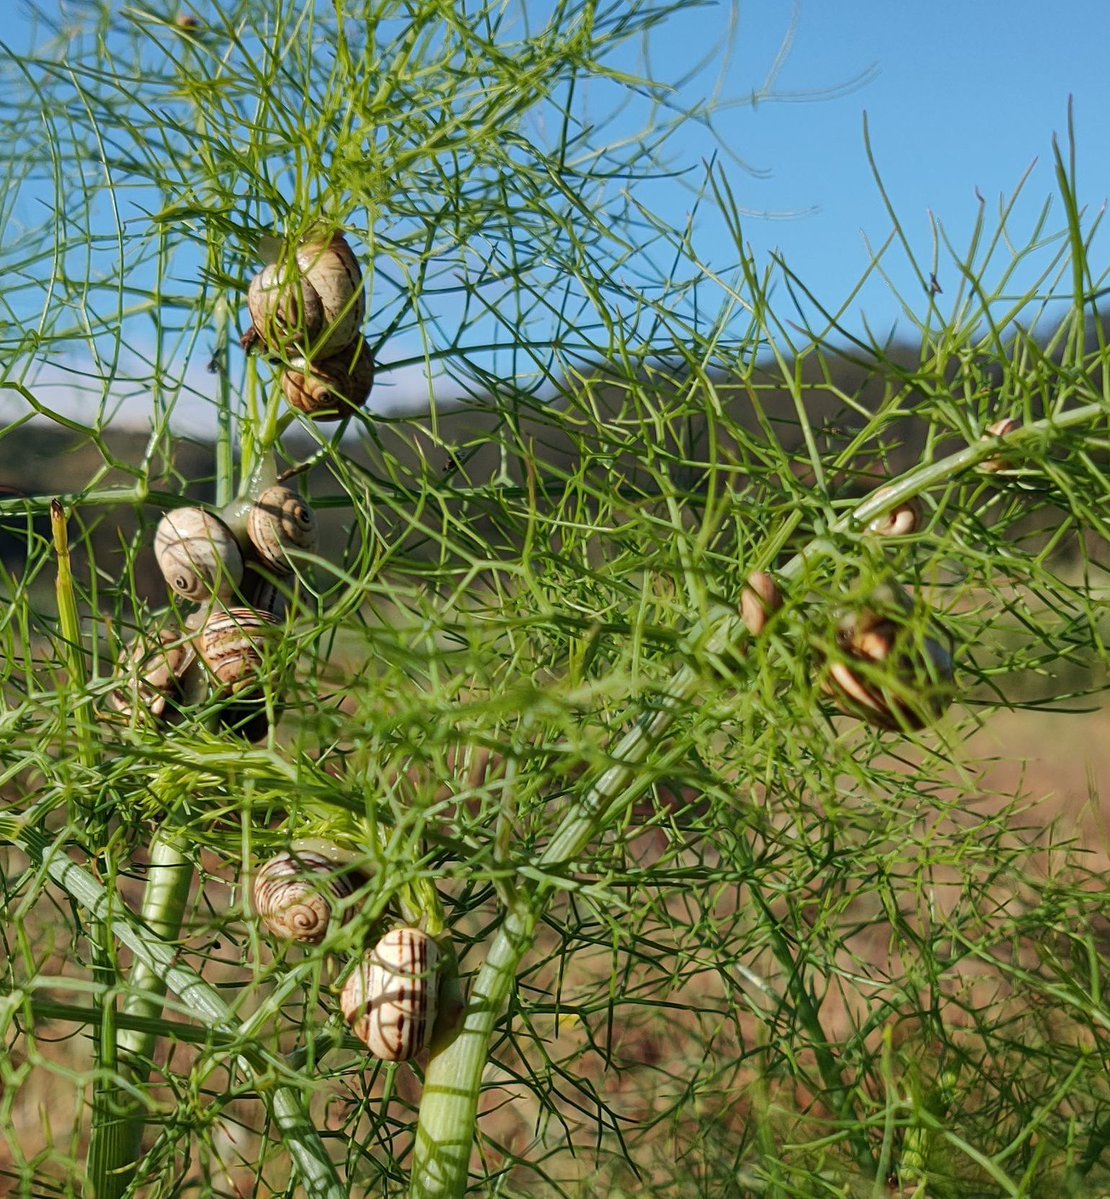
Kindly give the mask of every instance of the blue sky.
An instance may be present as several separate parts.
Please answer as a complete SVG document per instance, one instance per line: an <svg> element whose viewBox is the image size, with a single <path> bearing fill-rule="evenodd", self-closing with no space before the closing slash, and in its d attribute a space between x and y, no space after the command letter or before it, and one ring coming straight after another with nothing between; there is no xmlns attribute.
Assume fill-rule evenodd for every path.
<svg viewBox="0 0 1110 1199"><path fill-rule="evenodd" d="M1032 164L1011 228L1020 247L1045 201L1055 195L1049 228L1063 227L1051 153L1054 133L1066 145L1068 98L1073 96L1080 200L1093 216L1110 194L1110 78L1105 59L1110 40L1110 4L1103 0L1059 0L1052 4L995 0L801 0L796 6L774 0L740 0L739 29L724 93L740 100L762 84L791 26L794 38L774 86L783 98L863 80L856 89L826 99L767 101L733 108L719 119L718 130L734 153L771 176L759 179L732 169L736 198L752 211L744 231L758 262L778 248L801 278L830 306L843 300L869 264L864 234L877 246L892 228L868 164L863 133L865 111L878 168L914 252L927 262L932 258L932 212L958 248L965 250L979 210L976 189L986 199L989 225L1003 197L1011 197ZM725 7L684 11L666 31L667 47L689 60L722 39ZM865 317L879 328L899 318L899 305L886 286L876 283L853 304L847 324L858 331ZM884 260L906 295L920 294L901 254ZM938 280L949 295L957 283L956 271L942 262ZM1097 276L1109 243L1102 237L1090 263Z"/></svg>
<svg viewBox="0 0 1110 1199"><path fill-rule="evenodd" d="M1024 0L796 0L725 0L679 9L648 43L650 71L663 80L676 80L710 59L683 87L679 100L692 105L716 87L715 136L691 123L678 132L671 147L676 162L693 168L715 154L726 166L736 200L747 210L742 233L760 268L776 250L827 308L838 309L869 265L868 245L880 246L893 228L867 160L863 116L868 118L876 163L913 252L930 270L936 219L961 254L966 248L984 197L988 230L996 227L998 210L1028 175L1009 227L1014 249L1024 248L1043 205L1052 198L1047 228L1056 232L1065 225L1054 173L1052 138L1066 144L1069 96L1074 104L1080 202L1092 217L1110 195L1110 79L1104 61L1110 38L1110 0L1059 0L1051 5ZM852 300L842 320L846 330L914 338L913 327L891 285L920 313L928 300L898 246L882 259L891 283L876 278ZM419 367L383 373L374 398L387 407L402 397L428 394ZM649 189L648 203L675 225L684 224L692 193L678 183L660 183ZM698 246L716 266L736 260L719 221L703 206ZM959 272L943 255L937 269L942 314L959 291ZM1100 234L1090 259L1096 278L1106 268L1110 239ZM385 360L402 360L421 353L419 344L389 344ZM201 394L210 386L203 359L189 365L190 379ZM210 410L183 401L178 415L210 423ZM643 46L627 45L620 63L639 72ZM505 0L542 16L553 0ZM997 264L986 271L987 288L1013 255L1004 246ZM145 391L122 414L147 420ZM28 27L20 16L9 32L17 44ZM770 93L751 103L778 62ZM1027 287L1031 268L1014 282Z"/></svg>

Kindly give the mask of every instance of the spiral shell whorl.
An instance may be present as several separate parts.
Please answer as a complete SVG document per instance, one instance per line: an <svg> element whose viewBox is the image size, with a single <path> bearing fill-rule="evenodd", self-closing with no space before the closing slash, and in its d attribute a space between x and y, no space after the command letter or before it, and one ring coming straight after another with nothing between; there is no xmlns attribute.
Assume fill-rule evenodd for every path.
<svg viewBox="0 0 1110 1199"><path fill-rule="evenodd" d="M119 660L120 684L109 694L108 703L115 710L129 717L139 711L157 719L163 715L169 700L177 690L186 670L194 659L194 650L182 640L181 630L165 628L154 634L141 633L125 646Z"/></svg>
<svg viewBox="0 0 1110 1199"><path fill-rule="evenodd" d="M249 538L262 564L276 573L284 574L291 573L292 567L287 554L290 549L310 552L315 549L317 541L317 521L312 509L299 493L284 486L276 485L266 489L257 497L247 516L247 529Z"/></svg>
<svg viewBox="0 0 1110 1199"><path fill-rule="evenodd" d="M931 636L915 636L907 620L913 610L913 602L901 588L887 584L876 589L867 605L842 614L836 630L836 643L843 657L826 662L822 686L844 711L890 731L920 730L943 714L952 698L954 672L952 659L947 649Z"/></svg>
<svg viewBox="0 0 1110 1199"><path fill-rule="evenodd" d="M319 420L338 420L363 406L368 398L373 384L375 371L372 353L364 338L358 337L352 346L335 355L325 358L294 358L282 377L282 388L287 399L294 408Z"/></svg>
<svg viewBox="0 0 1110 1199"><path fill-rule="evenodd" d="M253 880L252 895L255 910L269 931L277 938L305 944L319 944L327 933L335 904L353 894L356 888L356 879L349 874L338 873L335 862L325 855L308 850L280 854L260 867Z"/></svg>
<svg viewBox="0 0 1110 1199"><path fill-rule="evenodd" d="M217 516L201 508L189 507L169 511L161 518L155 534L154 547L157 560L166 582L175 593L193 602L202 603L213 598L229 599L242 579L244 566L242 555L232 533Z"/></svg>

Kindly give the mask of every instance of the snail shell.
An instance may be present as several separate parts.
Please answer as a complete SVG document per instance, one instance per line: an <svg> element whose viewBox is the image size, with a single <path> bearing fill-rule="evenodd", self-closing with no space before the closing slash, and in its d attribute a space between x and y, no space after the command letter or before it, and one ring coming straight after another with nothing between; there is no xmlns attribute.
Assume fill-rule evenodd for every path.
<svg viewBox="0 0 1110 1199"><path fill-rule="evenodd" d="M989 425L982 437L983 440L1004 438L1022 427L1022 422L1015 418L1004 418ZM985 459L979 463L979 469L987 473L996 473L1006 468L1006 460L999 455Z"/></svg>
<svg viewBox="0 0 1110 1199"><path fill-rule="evenodd" d="M168 511L161 519L156 531L154 545L157 561L167 583L174 592L186 599L199 603L205 602L214 596L221 599L230 598L242 579L244 566L241 552L230 529L215 515L196 506Z"/></svg>
<svg viewBox="0 0 1110 1199"><path fill-rule="evenodd" d="M282 387L288 401L296 409L319 420L336 420L348 415L366 402L374 382L374 363L371 350L363 338L358 337L353 345L336 356L310 361L302 357L292 359L282 378Z"/></svg>
<svg viewBox="0 0 1110 1199"><path fill-rule="evenodd" d="M248 292L248 304L253 328L244 340L245 348L259 338L270 351L284 356L292 350L324 356L339 354L357 339L365 317L365 296L359 263L341 232L325 238L315 237L303 241L295 252L293 264L283 261L268 265L252 279Z"/></svg>
<svg viewBox="0 0 1110 1199"><path fill-rule="evenodd" d="M900 587L884 586L877 588L866 606L841 615L835 637L842 657L826 662L822 685L842 710L884 729L896 731L919 730L942 715L951 700L954 675L951 655L934 637L915 637L905 618L913 611L912 601Z"/></svg>
<svg viewBox="0 0 1110 1199"><path fill-rule="evenodd" d="M438 1005L439 978L437 972L439 949L435 941L421 930L409 926L391 929L361 960L343 988L340 999L342 1013L354 1032L375 1057L388 1061L403 1061L411 1058L428 1044L434 1028Z"/></svg>
<svg viewBox="0 0 1110 1199"><path fill-rule="evenodd" d="M251 607L260 612L268 612L280 621L284 618L286 608L285 595L281 587L271 578L248 566L244 576L243 595Z"/></svg>
<svg viewBox="0 0 1110 1199"><path fill-rule="evenodd" d="M305 350L324 328L324 312L322 303L314 288L306 285L296 272L290 272L284 263L274 263L266 267L252 278L248 292L248 305L255 333L269 350L281 354L294 349Z"/></svg>
<svg viewBox="0 0 1110 1199"><path fill-rule="evenodd" d="M299 493L281 484L265 489L255 500L247 516L247 529L248 535L261 563L275 573L287 574L292 572L292 565L287 555L288 550L313 551L317 542L317 522L313 510Z"/></svg>
<svg viewBox="0 0 1110 1199"><path fill-rule="evenodd" d="M177 630L165 628L152 635L140 632L123 650L119 663L121 678L120 685L108 695L109 706L128 717L139 711L157 719L164 714L168 701L178 691L183 675L196 657L193 649Z"/></svg>
<svg viewBox="0 0 1110 1199"><path fill-rule="evenodd" d="M899 503L894 509L868 523L867 531L873 535L886 537L899 536L908 536L916 532L921 522L921 508L916 498L912 497ZM889 486L877 489L870 498L875 499L891 493Z"/></svg>
<svg viewBox="0 0 1110 1199"><path fill-rule="evenodd" d="M213 678L217 691L226 696L240 696L257 688L260 682L267 645L280 623L273 614L245 607L214 608L208 615L196 638L197 650Z"/></svg>
<svg viewBox="0 0 1110 1199"><path fill-rule="evenodd" d="M254 909L269 931L277 938L307 944L318 944L326 936L335 905L353 895L364 880L358 875L344 870L342 863L330 854L307 848L284 852L262 865L255 874L252 887Z"/></svg>
<svg viewBox="0 0 1110 1199"><path fill-rule="evenodd" d="M746 585L741 594L740 607L741 616L750 633L754 636L761 634L771 616L781 608L783 603L782 595L774 578L766 572L757 571L750 574L746 581Z"/></svg>
<svg viewBox="0 0 1110 1199"><path fill-rule="evenodd" d="M312 239L304 241L296 252L296 261L306 283L316 294L322 309L324 336L313 348L318 352L334 355L350 346L358 337L365 318L365 293L362 283L362 273L355 255L341 232L326 239Z"/></svg>

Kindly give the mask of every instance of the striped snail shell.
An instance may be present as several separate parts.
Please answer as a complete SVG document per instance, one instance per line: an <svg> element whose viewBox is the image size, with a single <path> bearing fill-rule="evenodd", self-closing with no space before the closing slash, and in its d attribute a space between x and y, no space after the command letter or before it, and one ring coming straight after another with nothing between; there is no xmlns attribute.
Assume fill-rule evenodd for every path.
<svg viewBox="0 0 1110 1199"><path fill-rule="evenodd" d="M319 944L327 933L335 906L352 895L364 880L358 875L344 870L341 861L332 854L302 847L283 853L263 864L255 874L252 886L252 897L255 910L269 931L277 938L307 944Z"/></svg>
<svg viewBox="0 0 1110 1199"><path fill-rule="evenodd" d="M365 404L374 382L374 363L370 346L359 336L352 345L333 357L307 359L303 357L293 358L282 377L282 388L289 403L298 410L319 420L336 420L349 415Z"/></svg>
<svg viewBox="0 0 1110 1199"><path fill-rule="evenodd" d="M293 262L279 261L264 268L252 280L248 290L248 304L253 326L244 341L246 347L258 339L271 351L283 356L295 350L323 355L340 353L357 339L365 317L365 297L360 266L341 232L328 237L312 237L299 244Z"/></svg>
<svg viewBox="0 0 1110 1199"><path fill-rule="evenodd" d="M259 687L267 645L280 623L274 614L245 607L217 608L210 612L196 636L196 647L211 675L218 692L226 696L240 696Z"/></svg>
<svg viewBox="0 0 1110 1199"><path fill-rule="evenodd" d="M346 983L340 997L341 1011L355 1034L377 1058L388 1061L403 1061L412 1058L430 1042L437 1015L439 982L438 972L439 948L435 941L421 930L409 926L391 929L360 961Z"/></svg>
<svg viewBox="0 0 1110 1199"><path fill-rule="evenodd" d="M244 566L239 546L229 528L215 515L199 507L188 507L169 511L161 518L155 534L154 547L157 560L166 582L175 593L188 600L202 604L215 596L221 599L230 598L242 579Z"/></svg>
<svg viewBox="0 0 1110 1199"><path fill-rule="evenodd" d="M313 551L317 542L317 522L313 510L299 493L283 485L275 485L264 490L254 501L247 516L247 530L249 538L261 563L274 572L280 574L292 573L292 565L288 557L288 550Z"/></svg>
<svg viewBox="0 0 1110 1199"><path fill-rule="evenodd" d="M912 497L902 501L889 512L869 522L866 530L873 535L886 537L899 536L908 536L916 532L921 522L921 508L916 498ZM890 493L891 487L883 487L876 490L870 498L877 499Z"/></svg>
<svg viewBox="0 0 1110 1199"><path fill-rule="evenodd" d="M825 663L822 687L846 714L857 716L881 728L894 731L919 730L940 717L951 701L954 673L951 655L934 637L916 635L907 620L913 609L912 601L900 587L886 584L876 589L866 605L840 615L835 638L840 655Z"/></svg>
<svg viewBox="0 0 1110 1199"><path fill-rule="evenodd" d="M154 634L140 633L124 648L119 661L120 684L108 695L108 705L128 717L141 712L157 719L164 714L169 699L177 693L183 676L195 658L195 652L177 629L165 628Z"/></svg>

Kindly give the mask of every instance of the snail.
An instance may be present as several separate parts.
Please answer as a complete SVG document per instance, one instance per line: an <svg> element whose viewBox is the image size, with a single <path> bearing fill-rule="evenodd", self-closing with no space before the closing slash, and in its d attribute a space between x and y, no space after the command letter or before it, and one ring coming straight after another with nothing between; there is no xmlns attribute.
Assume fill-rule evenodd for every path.
<svg viewBox="0 0 1110 1199"><path fill-rule="evenodd" d="M276 574L291 574L292 565L288 557L288 550L313 551L317 541L317 521L312 509L299 493L281 484L267 488L256 497L247 515L247 533L260 562Z"/></svg>
<svg viewBox="0 0 1110 1199"><path fill-rule="evenodd" d="M354 1032L375 1057L388 1061L403 1061L412 1058L430 1041L435 1024L438 1006L439 977L437 971L440 950L433 939L416 927L397 927L388 932L359 962L343 988L340 998L341 1011Z"/></svg>
<svg viewBox="0 0 1110 1199"><path fill-rule="evenodd" d="M282 377L282 388L289 403L298 410L319 420L335 420L351 414L366 402L374 382L374 361L369 345L359 336L355 342L340 353L328 358L314 357L311 362L303 357L293 357Z"/></svg>
<svg viewBox="0 0 1110 1199"><path fill-rule="evenodd" d="M365 297L360 266L343 235L338 232L330 237L312 237L302 242L295 252L293 262L280 261L267 266L252 279L248 292L248 305L253 325L241 342L247 350L258 340L270 351L284 357L292 352L336 355L357 340L365 315Z"/></svg>
<svg viewBox="0 0 1110 1199"><path fill-rule="evenodd" d="M756 571L747 576L746 585L741 594L740 605L741 616L750 633L755 637L762 633L770 617L782 607L783 599L777 584L771 575L762 571Z"/></svg>
<svg viewBox="0 0 1110 1199"><path fill-rule="evenodd" d="M916 532L921 522L921 509L916 497L911 497L900 502L889 512L870 521L867 526L867 531L873 535L886 537L899 536L908 536ZM891 493L891 487L881 487L874 492L870 499L878 499Z"/></svg>
<svg viewBox="0 0 1110 1199"><path fill-rule="evenodd" d="M951 655L934 637L916 635L907 618L913 613L913 603L901 588L888 584L875 589L865 604L841 614L834 636L838 653L825 661L822 685L842 710L887 730L918 730L941 716L952 698L953 666Z"/></svg>
<svg viewBox="0 0 1110 1199"><path fill-rule="evenodd" d="M155 534L154 547L157 560L166 582L175 593L188 600L202 604L212 598L228 599L242 580L244 565L240 549L231 531L217 516L197 506L170 510L161 518Z"/></svg>
<svg viewBox="0 0 1110 1199"><path fill-rule="evenodd" d="M241 696L254 690L260 682L267 642L280 623L272 613L246 607L214 608L208 615L195 638L197 651L210 672L217 692L225 696Z"/></svg>
<svg viewBox="0 0 1110 1199"><path fill-rule="evenodd" d="M992 423L985 431L981 440L1006 438L1010 434L1022 427L1022 422L1015 418L1005 418ZM979 469L987 473L996 473L1004 469L1006 465L1005 459L999 454L982 460L979 464Z"/></svg>
<svg viewBox="0 0 1110 1199"><path fill-rule="evenodd" d="M244 576L242 590L247 601L256 611L269 613L279 620L283 619L286 608L285 595L280 585L249 565Z"/></svg>
<svg viewBox="0 0 1110 1199"><path fill-rule="evenodd" d="M326 934L336 906L351 896L365 881L363 875L346 870L347 857L329 845L296 845L262 865L255 874L252 886L252 897L255 910L269 931L277 938L307 944L319 944Z"/></svg>
<svg viewBox="0 0 1110 1199"><path fill-rule="evenodd" d="M141 632L124 648L119 661L121 682L108 696L109 706L128 717L140 712L156 719L165 714L168 701L178 692L184 674L195 659L195 653L179 631L165 627L152 636Z"/></svg>

